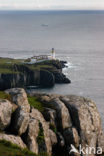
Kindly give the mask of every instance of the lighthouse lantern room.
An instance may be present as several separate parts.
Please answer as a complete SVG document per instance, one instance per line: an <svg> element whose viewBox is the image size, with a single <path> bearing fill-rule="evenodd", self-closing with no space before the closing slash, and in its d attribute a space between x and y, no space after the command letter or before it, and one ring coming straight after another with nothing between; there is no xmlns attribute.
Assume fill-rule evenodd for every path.
<svg viewBox="0 0 104 156"><path fill-rule="evenodd" d="M52 59L55 59L55 50L56 49L52 48Z"/></svg>

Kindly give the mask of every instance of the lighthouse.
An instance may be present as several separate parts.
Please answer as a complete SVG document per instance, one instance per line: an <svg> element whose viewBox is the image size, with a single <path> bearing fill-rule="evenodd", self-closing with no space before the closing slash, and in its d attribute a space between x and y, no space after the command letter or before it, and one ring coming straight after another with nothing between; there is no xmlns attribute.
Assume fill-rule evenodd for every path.
<svg viewBox="0 0 104 156"><path fill-rule="evenodd" d="M52 51L52 59L55 59L55 49L53 47L51 53Z"/></svg>

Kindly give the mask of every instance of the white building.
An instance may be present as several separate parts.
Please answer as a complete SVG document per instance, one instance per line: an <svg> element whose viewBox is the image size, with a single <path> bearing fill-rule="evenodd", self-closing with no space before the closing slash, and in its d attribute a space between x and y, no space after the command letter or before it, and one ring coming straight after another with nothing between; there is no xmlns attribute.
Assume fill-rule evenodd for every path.
<svg viewBox="0 0 104 156"><path fill-rule="evenodd" d="M31 64L44 61L46 60L50 60L55 59L55 52L54 48L52 48L51 53L51 55L44 55L34 56L30 58L30 62L29 63Z"/></svg>

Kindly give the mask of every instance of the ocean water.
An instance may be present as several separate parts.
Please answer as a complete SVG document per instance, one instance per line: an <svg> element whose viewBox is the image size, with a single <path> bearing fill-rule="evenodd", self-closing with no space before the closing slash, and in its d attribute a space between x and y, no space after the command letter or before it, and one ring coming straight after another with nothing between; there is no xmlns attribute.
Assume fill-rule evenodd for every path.
<svg viewBox="0 0 104 156"><path fill-rule="evenodd" d="M18 11L20 12L12 11L0 11L0 57L26 58L30 57L34 55L43 54L50 54L51 47L54 47L56 51L56 57L60 59L68 61L68 68L62 71L71 79L72 83L70 84L55 85L55 87L48 89L38 89L34 91L38 92L42 92L64 94L74 94L87 97L91 99L96 102L99 111L101 115L103 126L104 129L104 12L102 11L28 11L30 12L24 11Z"/></svg>

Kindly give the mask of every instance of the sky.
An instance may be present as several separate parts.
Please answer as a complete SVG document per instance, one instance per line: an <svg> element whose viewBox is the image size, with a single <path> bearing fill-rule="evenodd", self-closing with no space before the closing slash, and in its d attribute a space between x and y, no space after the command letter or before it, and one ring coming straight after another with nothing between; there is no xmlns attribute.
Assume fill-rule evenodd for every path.
<svg viewBox="0 0 104 156"><path fill-rule="evenodd" d="M104 0L0 0L0 10L19 10L17 9L22 10L49 10L53 9L52 10L56 9L73 10L81 10L79 9L84 10L104 10Z"/></svg>

